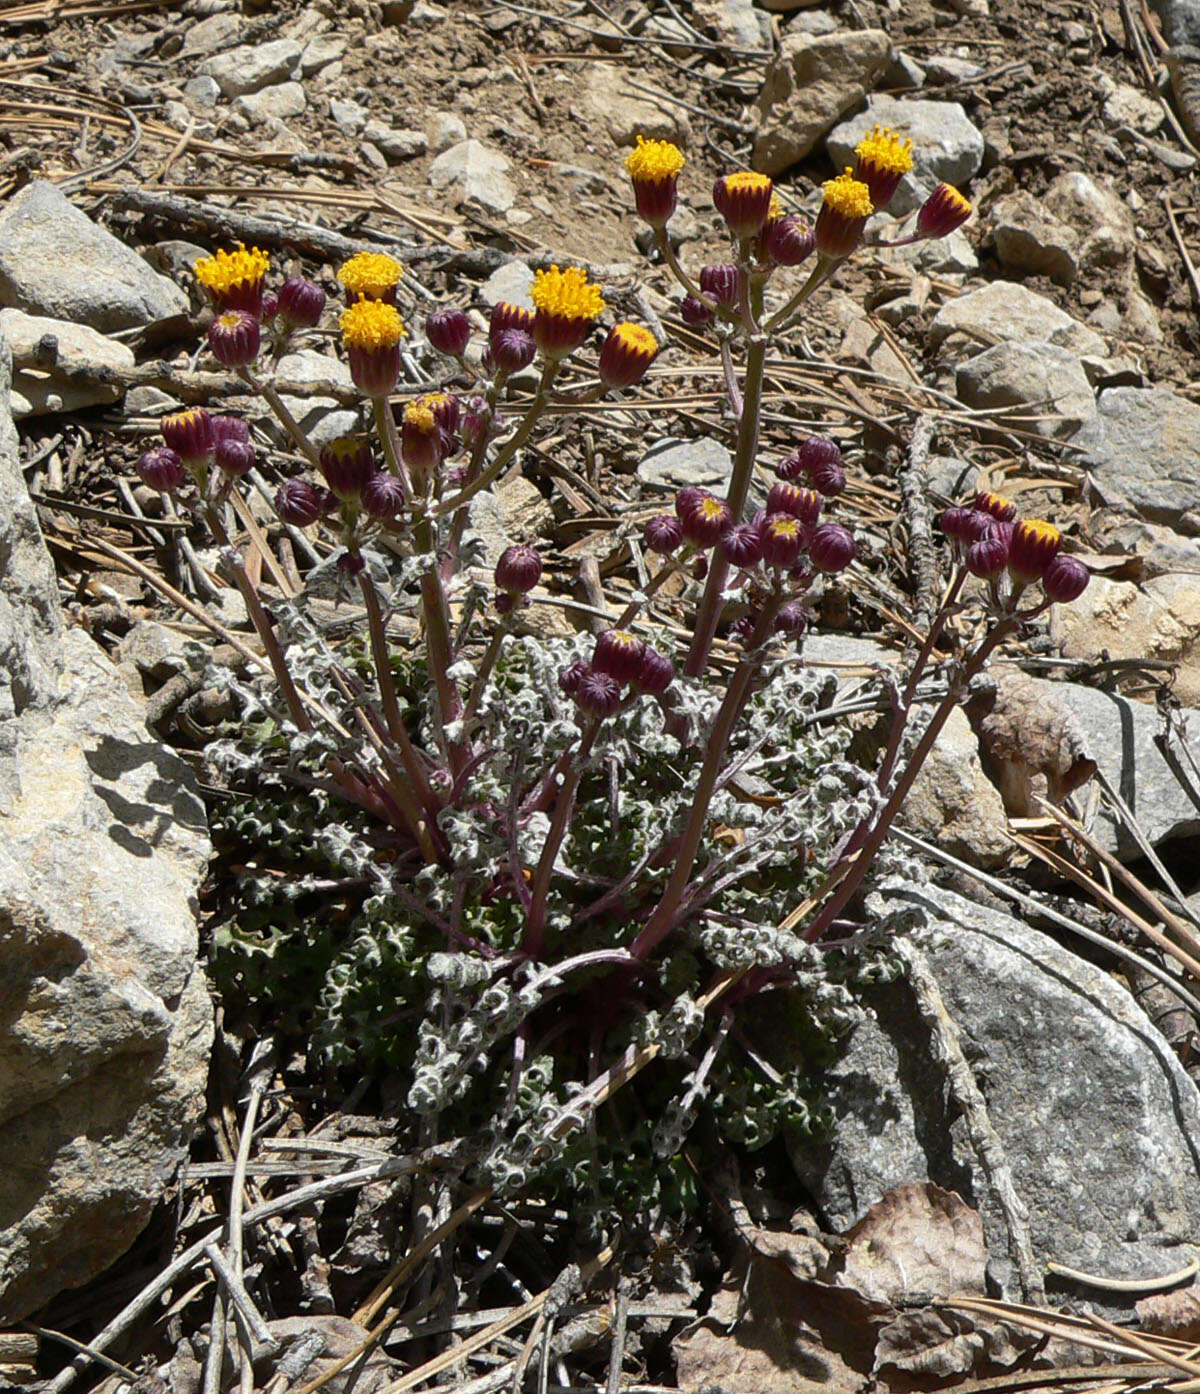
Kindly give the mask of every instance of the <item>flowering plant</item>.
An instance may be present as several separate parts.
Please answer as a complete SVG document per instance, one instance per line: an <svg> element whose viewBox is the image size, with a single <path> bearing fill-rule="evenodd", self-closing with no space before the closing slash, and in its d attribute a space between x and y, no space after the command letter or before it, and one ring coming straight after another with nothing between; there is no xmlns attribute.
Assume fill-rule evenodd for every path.
<svg viewBox="0 0 1200 1394"><path fill-rule="evenodd" d="M515 461L546 413L639 385L662 347L645 325L612 323L594 357L594 381L561 386L609 314L602 290L581 267L539 269L528 307L499 303L478 346L467 313L452 306L433 311L413 348L442 363L442 384L397 394L407 372L403 267L385 253L360 253L341 267L341 341L373 431L314 447L271 384L269 365L325 312L321 288L294 278L271 293L267 258L259 251L219 252L195 268L214 305L209 348L272 406L309 470L280 484L274 506L284 526L337 533L339 585L361 602L362 634L349 650L334 648L299 594L268 605L232 543L229 510L255 457L244 422L194 409L164 420L164 443L141 457L142 478L194 510L216 537L263 645L271 681L236 683L243 725L221 753L231 796L223 820L263 851L239 879L241 921L224 934L223 953L273 962L275 999L294 991L331 1059L365 1059L404 1071L411 1109L480 1140L479 1167L495 1185L522 1186L536 1170L557 1167L577 1185L604 1170L658 1191L674 1176L652 1160L673 1157L704 1098L726 1136L761 1144L787 1119L812 1121L817 1099L806 1080L777 1067L741 1005L768 992L813 1050L825 1049L854 1016L851 978L894 971L884 934L831 957L828 938L865 886L897 859L885 838L923 760L970 678L1018 623L1080 593L1088 578L1049 523L1015 521L1012 506L990 494L943 516L955 566L942 606L895 702L889 742L877 769L855 765L826 685L796 661L816 591L857 559L850 528L830 516L846 484L846 461L832 438L797 440L759 512L748 505L759 444L766 348L851 254L912 164L910 143L878 128L859 145L856 167L828 181L814 227L785 212L768 178L743 171L718 179L712 197L730 232L730 261L687 274L667 237L684 156L669 142L640 140L626 161L636 204L683 293L682 318L716 335L736 442L725 496L687 487L644 530L656 571L595 639L546 640L528 626L543 580L543 559L528 541L508 546L485 582L469 533L469 504ZM984 578L982 634L951 666L948 693L918 733L916 689L971 576ZM597 1104L656 1055L664 1062L617 1141L586 1127ZM971 211L959 193L942 185L919 211L910 240L946 235ZM686 644L678 648L659 609L670 584L692 597ZM286 970L306 955L319 957L319 984ZM417 642L397 643L390 621L415 620ZM369 564L370 543L392 560L387 574ZM330 890L341 893L338 928L329 925ZM776 285L809 262L782 298Z"/></svg>

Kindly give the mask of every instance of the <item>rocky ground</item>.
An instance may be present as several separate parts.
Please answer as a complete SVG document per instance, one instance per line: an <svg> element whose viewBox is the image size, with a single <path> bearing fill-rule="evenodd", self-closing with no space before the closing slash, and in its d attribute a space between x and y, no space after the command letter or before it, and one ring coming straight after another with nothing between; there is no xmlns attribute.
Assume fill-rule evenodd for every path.
<svg viewBox="0 0 1200 1394"><path fill-rule="evenodd" d="M1111 1280L1170 1277L1198 1257L1200 1105L1188 1074L1197 1019L1141 965L1189 973L1199 803L1185 733L1200 711L1200 456L1193 77L1200 10L995 0L799 6L784 0L679 0L113 4L26 0L0 7L0 322L14 361L0 526L0 642L9 676L0 722L0 963L14 991L0 991L0 1106L13 1160L0 1199L0 1380L68 1388L58 1331L86 1342L225 1213L248 1096L267 1120L250 1169L248 1204L352 1167L363 1174L318 1216L284 1207L253 1242L247 1281L270 1320L259 1377L274 1390L309 1388L362 1345L391 1264L450 1213L445 1198L397 1183L389 1133L357 1090L315 1083L301 1056L255 1074L243 1022L219 1019L206 1108L200 1082L211 1049L196 965L219 902L219 876L202 885L204 745L225 712L185 662L184 642L245 641L245 609L209 554L132 471L160 416L180 404L229 400L255 420L264 495L294 464L259 403L199 353L205 310L189 269L197 257L242 239L334 289L333 268L363 244L402 256L414 383L437 367L418 330L426 307L523 299L537 265L586 263L620 312L651 323L667 346L637 398L539 442L473 516L492 558L512 538L537 538L550 560L550 594L594 604L629 589L641 525L680 484L720 485L730 468L717 358L689 328L636 220L621 160L638 133L676 140L689 157L673 237L690 268L723 255L708 191L718 174L749 166L772 174L787 206L810 212L866 127L880 121L911 133L918 166L893 208L903 218L940 179L964 189L977 211L962 233L919 249L866 251L821 293L767 372L765 460L813 429L835 434L852 464L847 500L865 562L853 585L829 588L806 655L847 683L896 658L930 599L911 538L941 506L993 487L1059 524L1096 575L1083 600L1028 636L945 735L907 810L907 828L938 846L949 883L924 906L947 931L902 1002L884 995L832 1081L840 1123L827 1145L706 1177L707 1218L573 1288L570 1216L498 1207L469 1232L480 1273L453 1321L439 1327L436 1280L426 1274L354 1387L375 1390L477 1332L489 1366L455 1355L455 1389L519 1387L524 1369L544 1387L654 1389L929 1388L1018 1366L1032 1341L980 1302L989 1295L1043 1297L1047 1260ZM110 1346L119 1367L83 1371L76 1387L199 1389L214 1271L201 1265L151 1295ZM283 397L319 438L346 430L357 397L327 332L280 365ZM1093 841L1093 906L1062 902L1039 851L1054 840L1044 805L1078 789L1073 806ZM251 520L271 531L270 584L297 585L330 554L328 542L278 533L264 507ZM1103 894L1127 863L1170 901L1138 899L1139 930ZM1131 1321L1137 1291L1053 1283L1050 1291ZM1173 1309L1139 1305L1141 1330L1195 1339L1187 1289ZM1004 900L1015 869L1074 930ZM1078 1324L1040 1354L1047 1369L1092 1359ZM1078 926L1140 950L1133 968L1078 938ZM204 1111L189 1173L160 1200ZM939 1068L912 1067L898 1043L916 1039ZM545 604L538 623L565 632L572 611ZM933 1312L929 1292L977 1304ZM1156 1026L1112 979L1119 967ZM977 1099L966 1060L988 1062ZM896 1126L879 1146L880 1099ZM178 589L169 604L145 568ZM57 1010L74 1034L50 1039Z"/></svg>

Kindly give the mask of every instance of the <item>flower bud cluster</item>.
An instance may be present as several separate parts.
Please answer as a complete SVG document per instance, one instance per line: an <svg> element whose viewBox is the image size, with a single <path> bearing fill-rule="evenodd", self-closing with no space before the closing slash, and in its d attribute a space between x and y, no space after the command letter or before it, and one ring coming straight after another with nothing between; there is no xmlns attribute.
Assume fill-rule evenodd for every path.
<svg viewBox="0 0 1200 1394"><path fill-rule="evenodd" d="M992 603L1000 610L1011 611L1027 587L1040 583L1045 603L1070 603L1083 593L1090 581L1090 571L1080 560L1061 552L1063 538L1058 528L1042 520L1018 519L1015 504L995 493L981 492L970 507L955 507L945 510L938 519L942 530L950 538L956 558L971 574L988 581Z"/></svg>
<svg viewBox="0 0 1200 1394"><path fill-rule="evenodd" d="M135 465L139 476L148 486L191 504L203 498L212 480L218 489L226 489L232 480L246 473L254 466L256 456L246 421L232 416L211 414L205 408L190 408L163 416L160 425L163 443L144 451Z"/></svg>
<svg viewBox="0 0 1200 1394"><path fill-rule="evenodd" d="M669 658L630 631L610 628L598 635L590 660L577 659L562 670L558 681L562 690L574 699L583 714L598 721L613 715L620 709L628 687L631 695L643 694L659 697L666 693L676 676L674 664Z"/></svg>

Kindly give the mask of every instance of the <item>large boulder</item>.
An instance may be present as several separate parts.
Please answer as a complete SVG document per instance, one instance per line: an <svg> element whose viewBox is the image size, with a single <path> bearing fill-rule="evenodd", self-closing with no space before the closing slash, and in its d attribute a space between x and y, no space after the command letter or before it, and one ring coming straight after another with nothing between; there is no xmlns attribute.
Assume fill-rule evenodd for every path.
<svg viewBox="0 0 1200 1394"><path fill-rule="evenodd" d="M0 304L105 332L136 327L186 311L188 303L183 291L155 271L132 250L74 206L54 184L36 180L14 195L0 214Z"/></svg>
<svg viewBox="0 0 1200 1394"><path fill-rule="evenodd" d="M196 892L209 852L203 809L187 764L149 735L140 710L106 655L80 630L63 631L55 579L19 469L12 418L0 408L0 800L0 1121L5 1139L5 1165L0 1168L0 1325L15 1322L62 1290L91 1280L124 1251L140 1231L180 1161L202 1109L212 1029L211 1006L197 955ZM8 347L0 339L0 403L7 403L11 372Z"/></svg>
<svg viewBox="0 0 1200 1394"><path fill-rule="evenodd" d="M1175 1270L1200 1254L1200 1095L1169 1047L1130 994L1112 977L1011 916L934 888L907 887L891 893L900 902L929 916L934 931L927 957L1011 1167L1017 1193L1027 1207L1035 1257L1111 1278L1146 1277ZM960 1115L948 1102L945 1077L909 989L902 981L870 993L871 1017L856 1028L840 1061L826 1074L835 1126L827 1144L798 1143L792 1157L831 1226L843 1232L893 1187L931 1179L982 1213L993 1272L1007 1292L1015 1291L1006 1226Z"/></svg>

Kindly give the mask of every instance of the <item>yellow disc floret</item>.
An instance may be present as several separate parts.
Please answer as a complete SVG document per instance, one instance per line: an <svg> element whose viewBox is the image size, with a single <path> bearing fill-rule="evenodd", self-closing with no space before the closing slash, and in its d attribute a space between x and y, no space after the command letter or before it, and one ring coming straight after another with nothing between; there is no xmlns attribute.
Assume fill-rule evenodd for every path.
<svg viewBox="0 0 1200 1394"><path fill-rule="evenodd" d="M625 166L633 181L657 181L676 178L685 164L685 158L679 148L670 142L662 140L647 140L639 134L636 147L625 158Z"/></svg>
<svg viewBox="0 0 1200 1394"><path fill-rule="evenodd" d="M434 412L428 404L416 398L405 406L403 414L404 422L412 428L424 432L433 432L436 428L436 420Z"/></svg>
<svg viewBox="0 0 1200 1394"><path fill-rule="evenodd" d="M393 349L406 333L400 314L394 307L373 299L363 299L350 306L342 313L340 321L343 343L347 349L368 351Z"/></svg>
<svg viewBox="0 0 1200 1394"><path fill-rule="evenodd" d="M379 301L393 291L404 274L402 263L385 253L363 251L352 257L340 267L337 273L338 279L350 295Z"/></svg>
<svg viewBox="0 0 1200 1394"><path fill-rule="evenodd" d="M634 322L622 322L615 326L612 332L623 350L631 353L652 357L658 353L658 343L654 335L648 328Z"/></svg>
<svg viewBox="0 0 1200 1394"><path fill-rule="evenodd" d="M905 174L913 170L912 138L902 137L888 128L877 124L871 133L865 136L855 148L855 155L862 161L888 173Z"/></svg>
<svg viewBox="0 0 1200 1394"><path fill-rule="evenodd" d="M874 211L867 185L855 179L848 167L844 173L823 184L824 204L845 219L868 218Z"/></svg>
<svg viewBox="0 0 1200 1394"><path fill-rule="evenodd" d="M772 180L766 175L752 171L737 171L725 176L723 180L726 191L730 194L735 194L739 192L756 192L768 190L772 187Z"/></svg>
<svg viewBox="0 0 1200 1394"><path fill-rule="evenodd" d="M557 265L552 265L548 270L537 270L530 296L539 314L574 321L593 321L604 311L605 305L600 288L588 281L586 270L574 266L561 271Z"/></svg>
<svg viewBox="0 0 1200 1394"><path fill-rule="evenodd" d="M262 281L269 269L269 255L257 247L247 249L240 244L233 252L219 250L214 256L201 258L194 265L193 270L199 284L220 304L235 290Z"/></svg>

